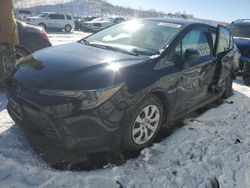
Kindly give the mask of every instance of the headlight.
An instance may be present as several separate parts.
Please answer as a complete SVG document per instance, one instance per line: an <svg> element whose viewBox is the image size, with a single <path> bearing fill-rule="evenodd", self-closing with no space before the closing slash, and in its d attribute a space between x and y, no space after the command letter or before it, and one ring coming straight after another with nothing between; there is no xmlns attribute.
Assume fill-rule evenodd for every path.
<svg viewBox="0 0 250 188"><path fill-rule="evenodd" d="M123 82L122 84L116 85L112 87L102 89L94 90L71 91L63 90L41 90L40 89L39 94L44 95L54 96L63 97L78 98L76 99L82 100L81 110L86 110L94 108L100 105L106 101L117 92L119 91L124 84Z"/></svg>

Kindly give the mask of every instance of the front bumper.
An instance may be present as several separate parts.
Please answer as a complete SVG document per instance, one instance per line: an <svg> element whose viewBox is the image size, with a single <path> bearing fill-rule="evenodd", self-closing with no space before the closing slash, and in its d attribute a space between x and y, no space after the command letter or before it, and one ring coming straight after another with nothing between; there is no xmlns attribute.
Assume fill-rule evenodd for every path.
<svg viewBox="0 0 250 188"><path fill-rule="evenodd" d="M45 161L51 164L57 164L65 162L68 163L75 163L86 160L88 159L88 155L105 151L110 151L119 147L120 143L121 126L126 118L125 115L126 107L123 103L115 105L112 101L108 101L101 106L93 110L82 113L73 113L65 115L65 111L68 109L72 110L69 104L58 104L53 106L46 104L40 104L36 102L46 101L43 96L27 96L27 92L25 98L23 96L14 94L8 91L7 95L10 102L8 103L7 108L11 117L24 131L31 145ZM22 115L18 115L17 104L21 111ZM26 99L35 99L31 102ZM55 106L61 106L61 108L55 108ZM16 105L13 105L13 100Z"/></svg>

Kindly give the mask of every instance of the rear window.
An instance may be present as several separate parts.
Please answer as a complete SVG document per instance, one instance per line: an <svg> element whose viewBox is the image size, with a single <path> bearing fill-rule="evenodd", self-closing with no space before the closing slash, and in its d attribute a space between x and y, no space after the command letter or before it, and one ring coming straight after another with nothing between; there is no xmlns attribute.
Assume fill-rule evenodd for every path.
<svg viewBox="0 0 250 188"><path fill-rule="evenodd" d="M232 24L228 26L229 31L230 30L234 37L237 37L250 38L250 24Z"/></svg>

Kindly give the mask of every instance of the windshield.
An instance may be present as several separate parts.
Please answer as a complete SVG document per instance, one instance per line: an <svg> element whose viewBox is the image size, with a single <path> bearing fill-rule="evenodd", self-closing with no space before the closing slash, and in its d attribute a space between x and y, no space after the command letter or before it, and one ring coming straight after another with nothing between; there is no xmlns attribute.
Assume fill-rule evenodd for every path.
<svg viewBox="0 0 250 188"><path fill-rule="evenodd" d="M39 17L45 17L49 14L47 13L42 13L37 15Z"/></svg>
<svg viewBox="0 0 250 188"><path fill-rule="evenodd" d="M102 21L106 19L103 18L96 18L91 21Z"/></svg>
<svg viewBox="0 0 250 188"><path fill-rule="evenodd" d="M180 29L182 25L171 23L154 21L146 20L141 21L135 20L131 21L125 22L106 29L95 34L85 39L89 44L98 44L120 48L123 48L127 50L136 50L137 52L141 52L141 54L150 55L158 54L160 50L163 49L170 40Z"/></svg>
<svg viewBox="0 0 250 188"><path fill-rule="evenodd" d="M250 38L250 24L246 25L242 25L244 24L240 25L229 25L228 27L230 31L231 31L234 37L237 37Z"/></svg>

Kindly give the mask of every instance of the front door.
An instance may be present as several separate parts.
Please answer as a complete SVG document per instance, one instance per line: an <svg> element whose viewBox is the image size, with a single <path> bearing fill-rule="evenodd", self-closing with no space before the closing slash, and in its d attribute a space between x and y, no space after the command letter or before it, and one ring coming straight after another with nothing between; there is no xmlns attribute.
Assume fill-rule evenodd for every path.
<svg viewBox="0 0 250 188"><path fill-rule="evenodd" d="M215 46L215 54L217 58L217 66L214 79L215 81L216 86L222 90L225 86L226 85L225 81L227 81L228 77L231 76L231 72L234 71L233 68L236 68L234 64L235 60L234 61L235 54L234 56L235 51L231 49L234 47L233 38L231 34L231 33L226 27L219 25L217 29L217 32Z"/></svg>
<svg viewBox="0 0 250 188"><path fill-rule="evenodd" d="M209 27L205 26L199 26L192 29L185 35L176 48L175 52L179 58L181 66L181 70L179 76L179 84L177 93L177 97L175 110L176 114L181 114L193 109L190 109L205 99L209 95L208 90L209 86L212 82L216 67L216 57L214 56L213 47L212 33Z"/></svg>

